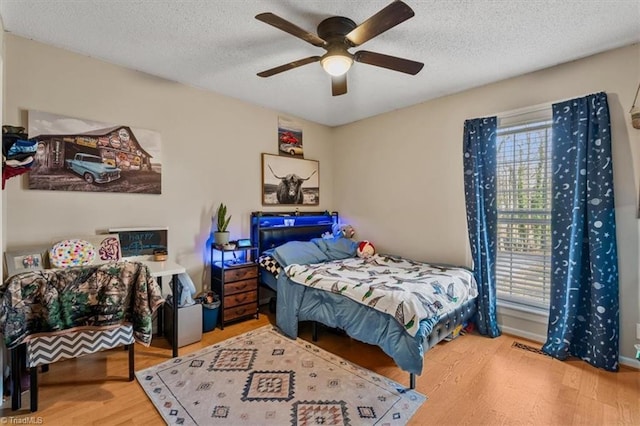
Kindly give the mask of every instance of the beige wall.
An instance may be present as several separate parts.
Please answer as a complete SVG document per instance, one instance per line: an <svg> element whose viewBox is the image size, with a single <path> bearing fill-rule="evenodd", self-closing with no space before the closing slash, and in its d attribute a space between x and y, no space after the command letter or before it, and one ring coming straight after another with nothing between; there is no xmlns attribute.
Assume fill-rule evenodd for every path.
<svg viewBox="0 0 640 426"><path fill-rule="evenodd" d="M603 91L608 94L612 125L617 232L619 249L622 354L630 358L634 357L635 324L640 322L639 279L639 221L637 217L640 173L640 130L632 129L628 112L632 104L640 75L640 46L634 45L439 99L341 127L336 130L334 205L339 211L347 213L360 238L371 239L380 251L396 253L417 259L469 265L462 167L462 147L463 123L465 119L494 115L507 111ZM510 323L504 310L500 321L509 329L522 329L521 320ZM546 327L536 323L527 332L533 336L546 333Z"/></svg>
<svg viewBox="0 0 640 426"><path fill-rule="evenodd" d="M27 126L27 113L30 109L159 131L162 139L162 195L28 190L22 176L7 182L6 197L6 248L47 243L59 238L88 235L109 227L168 226L170 257L186 267L197 287L201 286L204 263L209 258L204 246L211 230L211 216L221 200L227 204L232 217L230 228L232 238L249 237L249 212L264 209L261 204L261 152L277 153L277 112L109 64L87 57L7 34L6 39L6 81L4 123ZM300 120L303 124L305 157L320 160L321 197L320 206L300 210L323 210L333 208L330 128Z"/></svg>

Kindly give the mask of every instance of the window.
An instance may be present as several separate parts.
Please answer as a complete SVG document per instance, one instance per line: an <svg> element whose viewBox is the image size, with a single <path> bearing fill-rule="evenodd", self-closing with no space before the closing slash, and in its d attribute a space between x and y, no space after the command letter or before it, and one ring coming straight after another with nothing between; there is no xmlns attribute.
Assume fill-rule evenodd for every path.
<svg viewBox="0 0 640 426"><path fill-rule="evenodd" d="M548 307L550 295L551 241L551 130L550 107L543 112L530 113L523 117L500 119L497 135L497 202L498 221L496 277L498 299L520 304L543 308Z"/></svg>

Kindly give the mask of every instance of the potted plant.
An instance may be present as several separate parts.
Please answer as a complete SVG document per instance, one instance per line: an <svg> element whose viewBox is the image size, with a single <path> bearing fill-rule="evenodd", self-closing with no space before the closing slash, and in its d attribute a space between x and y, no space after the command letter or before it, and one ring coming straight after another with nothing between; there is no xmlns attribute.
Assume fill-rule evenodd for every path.
<svg viewBox="0 0 640 426"><path fill-rule="evenodd" d="M227 230L231 217L231 215L227 216L227 207L222 202L218 207L216 216L217 216L216 223L217 221L217 230L214 234L214 241L216 245L221 246L229 243L229 235L230 234Z"/></svg>

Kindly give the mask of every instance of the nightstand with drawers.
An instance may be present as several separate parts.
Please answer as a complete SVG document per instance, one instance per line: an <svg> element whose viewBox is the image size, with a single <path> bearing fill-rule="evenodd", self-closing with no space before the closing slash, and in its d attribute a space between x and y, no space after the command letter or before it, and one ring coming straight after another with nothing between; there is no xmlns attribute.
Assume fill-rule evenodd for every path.
<svg viewBox="0 0 640 426"><path fill-rule="evenodd" d="M212 245L211 276L211 289L219 295L221 302L219 320L220 329L223 329L225 324L236 321L251 318L258 318L258 265L253 261L257 252L257 247L245 247L232 250ZM216 252L219 253L220 259L214 259Z"/></svg>

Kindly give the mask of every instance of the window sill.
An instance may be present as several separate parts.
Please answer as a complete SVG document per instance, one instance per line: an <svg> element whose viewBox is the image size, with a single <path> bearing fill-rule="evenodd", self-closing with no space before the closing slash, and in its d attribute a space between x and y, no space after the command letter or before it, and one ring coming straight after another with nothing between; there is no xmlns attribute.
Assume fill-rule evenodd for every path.
<svg viewBox="0 0 640 426"><path fill-rule="evenodd" d="M540 308L516 303L498 299L497 304L498 312L504 315L542 324L548 324L548 320L549 316L548 309Z"/></svg>

